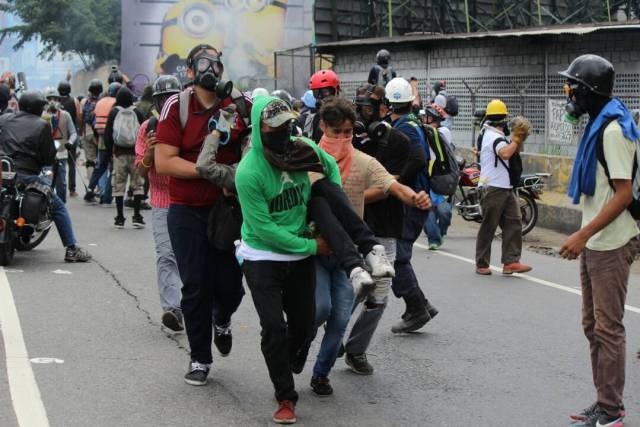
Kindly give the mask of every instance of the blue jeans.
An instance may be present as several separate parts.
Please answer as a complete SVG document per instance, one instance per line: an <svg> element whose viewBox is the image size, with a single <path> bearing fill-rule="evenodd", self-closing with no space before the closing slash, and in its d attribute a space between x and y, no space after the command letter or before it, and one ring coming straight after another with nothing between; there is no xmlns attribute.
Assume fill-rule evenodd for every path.
<svg viewBox="0 0 640 427"><path fill-rule="evenodd" d="M106 203L111 203L112 199L111 190L111 183L110 172L112 165L111 158L107 150L98 150L97 159L97 165L93 172L88 186L89 190L93 191L99 183L102 190L101 202Z"/></svg>
<svg viewBox="0 0 640 427"><path fill-rule="evenodd" d="M66 203L67 184L66 181L66 167L67 159L56 159L55 174L55 181L54 185L55 189L55 192L62 201Z"/></svg>
<svg viewBox="0 0 640 427"><path fill-rule="evenodd" d="M76 242L70 217L65 204L56 193L52 193L53 219L64 247L74 246ZM33 175L20 175L19 180L27 184L38 181L44 185L51 186L50 180Z"/></svg>
<svg viewBox="0 0 640 427"><path fill-rule="evenodd" d="M327 376L335 363L344 334L350 318L355 299L353 287L349 279L336 258L323 256L316 258L316 289L315 293L316 305L316 326L320 327L326 321L325 331L313 371L313 376Z"/></svg>
<svg viewBox="0 0 640 427"><path fill-rule="evenodd" d="M443 237L446 236L448 229L451 223L452 215L452 202L445 200L428 211L427 218L424 227L424 231L427 236L429 244L442 244Z"/></svg>
<svg viewBox="0 0 640 427"><path fill-rule="evenodd" d="M397 246L396 259L394 265L396 274L392 282L392 289L395 296L399 298L410 295L415 288L419 288L419 284L415 273L411 264L412 250L415 242L421 234L426 218L426 212L420 210L415 208L408 208L404 217L402 237L397 240Z"/></svg>

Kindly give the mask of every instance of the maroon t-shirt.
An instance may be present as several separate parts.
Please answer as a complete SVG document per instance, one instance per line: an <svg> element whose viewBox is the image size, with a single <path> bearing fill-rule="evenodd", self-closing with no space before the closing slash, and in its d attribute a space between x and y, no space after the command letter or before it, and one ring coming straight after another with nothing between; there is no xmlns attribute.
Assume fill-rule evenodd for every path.
<svg viewBox="0 0 640 427"><path fill-rule="evenodd" d="M189 114L186 126L183 130L180 121L179 93L171 97L165 102L156 130L157 139L159 144L166 144L179 148L181 158L195 163L200 152L204 140L208 133L208 120L220 109L234 102L229 98L223 100L218 107L204 114L205 109L192 92L190 97ZM221 192L220 188L203 179L184 179L171 177L169 184L170 199L172 204L200 207L211 206L215 201ZM225 164L233 164L240 161L238 133L247 128L239 114L237 118L236 129L232 130L231 140L228 144L219 148L217 155L217 162Z"/></svg>

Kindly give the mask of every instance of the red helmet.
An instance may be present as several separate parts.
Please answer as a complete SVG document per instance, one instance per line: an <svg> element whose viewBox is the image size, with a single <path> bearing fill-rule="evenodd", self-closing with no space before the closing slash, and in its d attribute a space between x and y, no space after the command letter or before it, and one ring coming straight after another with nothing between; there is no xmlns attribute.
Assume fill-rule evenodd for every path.
<svg viewBox="0 0 640 427"><path fill-rule="evenodd" d="M309 89L313 90L317 89L328 88L335 88L336 90L340 87L340 83L339 79L337 75L334 71L330 70L320 70L311 76L309 83Z"/></svg>

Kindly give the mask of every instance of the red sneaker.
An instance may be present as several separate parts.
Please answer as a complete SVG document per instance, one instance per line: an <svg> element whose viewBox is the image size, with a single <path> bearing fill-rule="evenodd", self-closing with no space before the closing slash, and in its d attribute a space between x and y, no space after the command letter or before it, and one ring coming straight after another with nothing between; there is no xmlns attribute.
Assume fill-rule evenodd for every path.
<svg viewBox="0 0 640 427"><path fill-rule="evenodd" d="M490 268L486 267L480 267L476 266L476 274L483 275L487 276L492 274L492 272Z"/></svg>
<svg viewBox="0 0 640 427"><path fill-rule="evenodd" d="M275 423L282 424L294 424L297 420L295 414L295 402L288 400L278 402L279 406L277 410L274 414L272 419Z"/></svg>
<svg viewBox="0 0 640 427"><path fill-rule="evenodd" d="M502 274L509 275L515 273L524 273L528 272L532 270L532 267L522 264L520 262L517 262L509 264L504 264Z"/></svg>

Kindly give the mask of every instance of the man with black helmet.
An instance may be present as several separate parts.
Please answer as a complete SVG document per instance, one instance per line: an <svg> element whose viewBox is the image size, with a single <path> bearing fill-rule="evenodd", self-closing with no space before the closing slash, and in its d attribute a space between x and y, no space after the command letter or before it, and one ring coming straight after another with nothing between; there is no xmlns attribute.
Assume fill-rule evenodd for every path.
<svg viewBox="0 0 640 427"><path fill-rule="evenodd" d="M201 178L196 169L196 161L204 140L208 133L208 122L221 109L235 103L238 112L230 141L219 149L217 159L218 163L233 164L240 160L240 139L247 127L242 110L250 111L244 98L230 98L231 87L222 81L223 69L220 51L209 45L199 45L192 49L187 58L188 77L194 81L194 85L182 92L169 98L165 103L159 119L155 152L155 166L159 174L169 176L170 202L168 217L169 233L183 284L181 305L191 351L191 358L185 382L197 386L206 384L212 360L211 348L212 332L216 347L222 356L227 356L232 348L231 317L238 307L244 295L241 270L233 252L216 250L207 238L207 226L210 209L221 195L221 189ZM210 319L213 311L215 319L215 326Z"/></svg>
<svg viewBox="0 0 640 427"><path fill-rule="evenodd" d="M152 225L156 251L157 278L161 305L163 312L161 320L163 325L171 331L180 332L184 330L183 314L180 305L182 283L180 279L178 268L169 235L167 220L170 202L169 185L169 177L158 175L154 163L154 154L157 141L155 134L157 127L159 114L162 110L165 103L171 96L180 93L181 85L176 76L166 75L158 78L153 84L153 99L154 107L151 118L147 120L141 125L136 143L136 167L139 175L149 179L150 202L152 207Z"/></svg>
<svg viewBox="0 0 640 427"><path fill-rule="evenodd" d="M20 112L0 115L0 150L6 155L13 159L15 168L18 175L18 180L26 184L42 180L44 185L52 185L39 176L42 168L54 165L56 153L56 148L52 136L51 126L41 116L47 101L41 93L36 91L25 91L19 101ZM77 246L70 217L65 205L58 195L52 193L53 219L63 244L66 249L64 258L66 262L88 262L92 257L84 250Z"/></svg>
<svg viewBox="0 0 640 427"><path fill-rule="evenodd" d="M74 97L70 96L71 90L71 84L67 81L61 81L58 85L58 93L60 97L60 103L63 109L70 114L73 120L74 128L79 129L81 125L81 119L80 102ZM69 194L72 198L77 196L76 187L76 166L75 161L77 157L77 148L72 148L67 158L68 168L68 184Z"/></svg>
<svg viewBox="0 0 640 427"><path fill-rule="evenodd" d="M93 79L89 84L87 96L81 101L80 108L81 122L78 128L78 131L82 138L82 144L85 151L87 175L88 181L91 177L96 166L98 143L98 136L95 127L95 107L103 91L103 85L101 81L97 79Z"/></svg>
<svg viewBox="0 0 640 427"><path fill-rule="evenodd" d="M376 62L371 69L368 78L368 84L386 86L391 80L397 77L396 73L389 64L390 60L390 53L385 48L376 53Z"/></svg>
<svg viewBox="0 0 640 427"><path fill-rule="evenodd" d="M625 379L625 364L626 342L623 320L630 267L633 261L640 231L630 210L635 205L633 183L637 165L637 149L640 132L634 122L632 114L620 100L612 97L615 73L612 64L604 58L594 55L584 55L575 59L567 70L559 73L567 79L564 89L567 100L567 120L577 124L581 116L587 114L589 119L577 152L568 193L575 204L582 203L583 218L581 228L567 239L559 251L566 260L580 258L580 276L582 291L582 325L590 347L593 380L597 393L596 402L581 412L572 414L570 419L578 421L577 426L622 426L624 417L623 394Z"/></svg>

